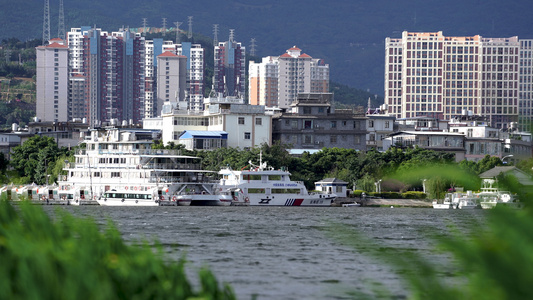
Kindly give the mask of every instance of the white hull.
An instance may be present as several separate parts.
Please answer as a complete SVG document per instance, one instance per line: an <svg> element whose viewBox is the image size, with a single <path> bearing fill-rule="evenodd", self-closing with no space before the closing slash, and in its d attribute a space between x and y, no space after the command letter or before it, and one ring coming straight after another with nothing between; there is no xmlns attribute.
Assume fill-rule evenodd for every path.
<svg viewBox="0 0 533 300"><path fill-rule="evenodd" d="M107 199L101 198L103 199L98 199L97 202L102 206L159 206L159 202L155 200L143 200L123 199L125 200L119 199Z"/></svg>
<svg viewBox="0 0 533 300"><path fill-rule="evenodd" d="M433 201L433 205L432 203L434 209L453 209L453 204L449 202L440 203L434 202Z"/></svg>
<svg viewBox="0 0 533 300"><path fill-rule="evenodd" d="M249 197L249 202L251 206L330 206L335 199L335 197L323 195L313 195L315 196L307 195L302 195L300 196L292 194L277 194L274 196L270 196L262 197L253 195Z"/></svg>

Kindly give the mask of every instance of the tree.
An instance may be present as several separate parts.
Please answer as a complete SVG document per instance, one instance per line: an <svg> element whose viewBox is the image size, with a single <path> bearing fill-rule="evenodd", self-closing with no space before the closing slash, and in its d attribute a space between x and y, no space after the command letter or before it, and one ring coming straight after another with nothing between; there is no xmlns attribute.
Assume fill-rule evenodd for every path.
<svg viewBox="0 0 533 300"><path fill-rule="evenodd" d="M47 176L53 168L57 159L61 154L65 154L67 150L66 149L60 150L57 145L54 139L50 137L35 135L21 145L14 148L11 157L11 164L20 177L26 177L25 183L29 183L34 182L38 184L45 184Z"/></svg>

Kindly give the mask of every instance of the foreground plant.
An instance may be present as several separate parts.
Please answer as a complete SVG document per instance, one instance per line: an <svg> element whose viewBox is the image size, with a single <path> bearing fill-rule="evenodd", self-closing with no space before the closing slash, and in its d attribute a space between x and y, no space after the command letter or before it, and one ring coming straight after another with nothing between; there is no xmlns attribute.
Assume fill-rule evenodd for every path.
<svg viewBox="0 0 533 300"><path fill-rule="evenodd" d="M153 248L147 245L139 246L126 245L114 225L110 224L102 231L92 220L76 218L66 213L59 213L55 222L39 207L24 203L15 209L8 201L0 201L0 299L235 299L232 289L228 286L220 287L216 279L210 271L205 269L200 272L200 287L196 291L190 284L185 274L183 258L177 262L165 262L161 251L154 253Z"/></svg>

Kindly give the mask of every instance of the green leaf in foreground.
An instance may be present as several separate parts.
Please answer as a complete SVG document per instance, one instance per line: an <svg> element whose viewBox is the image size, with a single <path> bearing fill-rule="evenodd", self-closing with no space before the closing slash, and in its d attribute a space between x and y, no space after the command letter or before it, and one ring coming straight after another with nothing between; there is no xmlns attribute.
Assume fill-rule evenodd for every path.
<svg viewBox="0 0 533 300"><path fill-rule="evenodd" d="M200 272L201 285L198 291L193 288L186 277L183 258L177 262L165 262L160 249L155 253L149 245L133 246L125 244L116 228L111 223L102 231L92 220L76 218L66 213L59 213L55 222L40 207L24 203L15 209L8 201L0 201L0 299L231 299L235 299L232 289L228 286L220 287L212 273L206 270Z"/></svg>

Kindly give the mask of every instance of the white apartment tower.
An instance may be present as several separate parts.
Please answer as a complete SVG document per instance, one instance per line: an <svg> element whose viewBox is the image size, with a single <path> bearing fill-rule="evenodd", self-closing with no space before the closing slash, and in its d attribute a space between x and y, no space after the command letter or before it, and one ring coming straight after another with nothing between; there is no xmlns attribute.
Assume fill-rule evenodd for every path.
<svg viewBox="0 0 533 300"><path fill-rule="evenodd" d="M186 68L186 57L181 55L177 55L169 51L167 51L157 56L157 111L161 112L163 105L171 103L182 103L186 102L185 96L186 84L186 77L187 73Z"/></svg>
<svg viewBox="0 0 533 300"><path fill-rule="evenodd" d="M467 37L446 37L440 32L421 33L403 32L401 39L386 38L385 89L385 103L390 114L399 118L405 118L421 116L432 116L449 119L466 114L484 115L489 118L493 126L504 128L509 126L518 119L518 38L483 38L479 35Z"/></svg>
<svg viewBox="0 0 533 300"><path fill-rule="evenodd" d="M41 121L62 122L68 121L70 116L68 111L69 103L68 98L69 94L68 73L69 68L68 63L69 50L62 39L52 39L48 45L36 47L36 57L37 61L36 76L36 115Z"/></svg>
<svg viewBox="0 0 533 300"><path fill-rule="evenodd" d="M519 129L523 131L533 131L533 124L532 120L533 114L533 40L529 39L520 40L519 69Z"/></svg>
<svg viewBox="0 0 533 300"><path fill-rule="evenodd" d="M204 88L204 50L200 44L192 44L188 42L177 44L170 40L166 41L162 39L155 39L145 42L145 49L146 54L145 63L146 91L145 95L146 103L147 118L155 117L162 113L156 109L161 108L161 104L156 103L157 97L156 92L158 83L156 79L157 65L157 57L161 54L167 51L176 55L187 57L186 68L186 86L184 89L185 97L189 109L199 111L203 110Z"/></svg>
<svg viewBox="0 0 533 300"><path fill-rule="evenodd" d="M327 93L329 90L329 65L324 63L322 59L315 59L308 55L302 52L302 50L294 46L278 57L267 57L263 58L261 63L257 63L251 62L249 66L249 95L250 103L264 105L273 107L288 108L297 98L299 93Z"/></svg>

